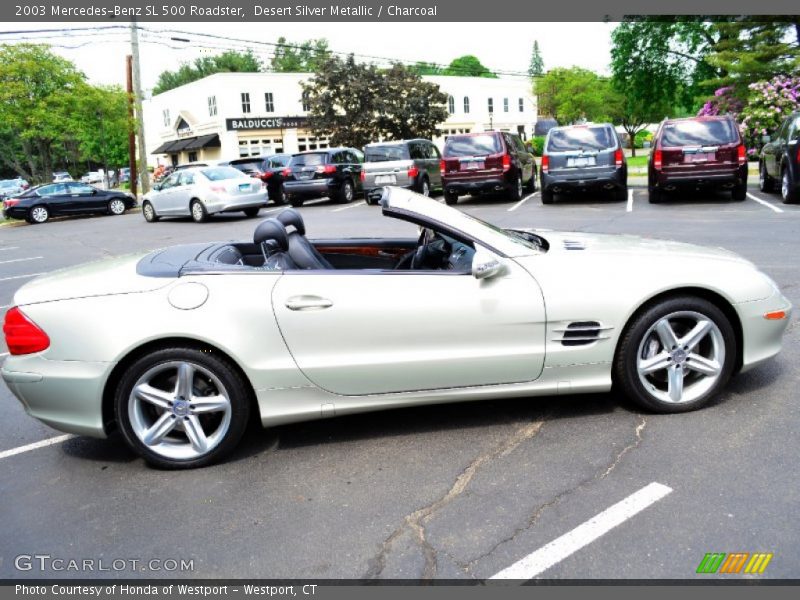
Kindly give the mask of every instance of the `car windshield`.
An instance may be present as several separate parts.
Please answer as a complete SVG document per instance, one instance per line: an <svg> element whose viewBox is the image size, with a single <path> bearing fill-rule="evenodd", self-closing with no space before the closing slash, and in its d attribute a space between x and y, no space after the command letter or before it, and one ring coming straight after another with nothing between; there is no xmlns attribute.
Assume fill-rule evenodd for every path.
<svg viewBox="0 0 800 600"><path fill-rule="evenodd" d="M585 150L598 151L615 147L616 143L609 127L602 126L590 127L576 127L561 129L551 129L546 150L552 153L579 150Z"/></svg>
<svg viewBox="0 0 800 600"><path fill-rule="evenodd" d="M327 153L312 153L310 154L301 154L292 156L289 166L292 167L313 166L324 165L326 162Z"/></svg>
<svg viewBox="0 0 800 600"><path fill-rule="evenodd" d="M484 135L464 136L452 136L447 139L443 153L445 157L478 156L484 156L501 152L499 137L491 134Z"/></svg>
<svg viewBox="0 0 800 600"><path fill-rule="evenodd" d="M247 177L242 172L237 169L230 167L212 167L210 168L204 168L200 171L209 181L216 181Z"/></svg>
<svg viewBox="0 0 800 600"><path fill-rule="evenodd" d="M711 120L697 121L693 120L672 122L665 124L662 136L661 145L665 147L701 146L728 144L738 142L738 137L733 122L727 119L722 120Z"/></svg>
<svg viewBox="0 0 800 600"><path fill-rule="evenodd" d="M384 146L376 146L365 148L365 162L383 162L399 160L406 160L410 158L407 146L403 145L388 145Z"/></svg>

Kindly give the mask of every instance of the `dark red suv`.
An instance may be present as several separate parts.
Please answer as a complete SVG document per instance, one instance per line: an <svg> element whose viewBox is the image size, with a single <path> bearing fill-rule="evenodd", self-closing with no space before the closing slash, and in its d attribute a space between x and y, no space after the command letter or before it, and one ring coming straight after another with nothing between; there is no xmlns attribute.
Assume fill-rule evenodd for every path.
<svg viewBox="0 0 800 600"><path fill-rule="evenodd" d="M650 203L657 203L664 199L665 193L680 189L698 189L705 188L730 190L734 200L744 200L746 196L747 170L746 150L739 129L731 116L708 116L682 119L663 120L655 136L648 166L648 186Z"/></svg>
<svg viewBox="0 0 800 600"><path fill-rule="evenodd" d="M537 170L533 155L528 152L518 135L506 132L486 131L487 132L453 135L447 138L442 155L441 168L444 197L447 204L456 204L459 195L468 193L475 195L486 192L505 192L511 200L517 201L522 198L525 188L532 193L536 188Z"/></svg>

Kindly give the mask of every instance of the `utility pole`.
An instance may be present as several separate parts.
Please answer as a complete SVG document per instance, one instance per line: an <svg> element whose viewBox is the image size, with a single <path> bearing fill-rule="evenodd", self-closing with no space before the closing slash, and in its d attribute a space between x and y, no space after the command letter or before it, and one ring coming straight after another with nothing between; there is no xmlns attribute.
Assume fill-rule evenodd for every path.
<svg viewBox="0 0 800 600"><path fill-rule="evenodd" d="M147 166L147 162L142 107L142 95L139 53L138 28L136 21L132 19L130 24L132 56L132 68L134 91L135 114L136 118L138 143L139 161L139 173L141 177L142 193L145 194L149 191L149 180Z"/></svg>
<svg viewBox="0 0 800 600"><path fill-rule="evenodd" d="M131 193L137 197L138 177L138 172L136 160L136 138L134 128L134 100L133 79L132 54L126 57L126 85L128 96L128 140L129 162L129 181Z"/></svg>

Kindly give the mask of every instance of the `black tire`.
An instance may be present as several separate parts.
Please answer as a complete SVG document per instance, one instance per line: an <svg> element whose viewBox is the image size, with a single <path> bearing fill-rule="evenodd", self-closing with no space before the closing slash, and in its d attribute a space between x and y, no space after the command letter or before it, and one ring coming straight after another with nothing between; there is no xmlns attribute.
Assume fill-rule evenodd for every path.
<svg viewBox="0 0 800 600"><path fill-rule="evenodd" d="M151 465L167 469L185 469L205 466L217 461L236 447L245 431L250 417L251 399L252 390L241 374L227 359L211 351L188 347L176 346L150 352L130 365L123 374L115 391L114 406L117 423L127 444ZM164 456L154 451L143 442L135 432L131 420L129 410L132 388L140 378L153 368L169 362L188 362L205 368L221 382L228 394L230 403L230 422L227 430L216 445L206 453L198 457L183 460Z"/></svg>
<svg viewBox="0 0 800 600"><path fill-rule="evenodd" d="M792 184L789 174L788 167L783 167L781 175L781 192L782 202L786 204L795 203L799 201L797 190Z"/></svg>
<svg viewBox="0 0 800 600"><path fill-rule="evenodd" d="M364 192L364 197L365 203L368 205L372 205L377 203L371 199L369 192Z"/></svg>
<svg viewBox="0 0 800 600"><path fill-rule="evenodd" d="M614 200L618 202L623 202L627 201L628 195L628 186L621 186L623 187L616 188L613 192Z"/></svg>
<svg viewBox="0 0 800 600"><path fill-rule="evenodd" d="M532 193L536 191L537 187L537 172L535 166L532 171L531 177L525 186L525 191L528 193Z"/></svg>
<svg viewBox="0 0 800 600"><path fill-rule="evenodd" d="M287 195L284 189L283 185L280 185L274 197L270 196L270 197L275 205L280 206L287 204L288 200Z"/></svg>
<svg viewBox="0 0 800 600"><path fill-rule="evenodd" d="M110 200L108 204L107 209L108 214L114 216L118 216L124 214L126 210L125 201L119 198L115 198Z"/></svg>
<svg viewBox="0 0 800 600"><path fill-rule="evenodd" d="M152 223L156 222L160 220L160 216L157 215L153 206L149 201L145 201L142 206L142 213L144 218L148 223Z"/></svg>
<svg viewBox="0 0 800 600"><path fill-rule="evenodd" d="M522 175L518 173L513 183L508 192L509 199L513 202L517 202L521 200L524 194L523 188Z"/></svg>
<svg viewBox="0 0 800 600"><path fill-rule="evenodd" d="M430 197L431 193L430 184L427 177L423 177L420 181L417 192L422 195L426 197Z"/></svg>
<svg viewBox="0 0 800 600"><path fill-rule="evenodd" d="M663 192L656 188L651 187L648 191L648 197L649 203L654 204L661 203L663 200Z"/></svg>
<svg viewBox="0 0 800 600"><path fill-rule="evenodd" d="M200 200L195 199L190 202L190 211L192 219L197 223L202 223L208 219L208 214L206 208Z"/></svg>
<svg viewBox="0 0 800 600"><path fill-rule="evenodd" d="M336 202L343 204L348 204L354 199L355 195L354 187L352 182L348 179L343 182L340 188L337 193L335 198Z"/></svg>
<svg viewBox="0 0 800 600"><path fill-rule="evenodd" d="M759 191L766 193L770 193L774 191L774 180L768 175L765 164L761 160L759 167Z"/></svg>
<svg viewBox="0 0 800 600"><path fill-rule="evenodd" d="M618 345L613 368L614 382L628 398L644 409L661 413L674 413L695 410L710 402L729 380L734 370L737 353L737 342L733 327L724 313L714 304L704 299L691 296L676 296L659 301L636 314L628 324L623 332ZM667 316L672 316L681 313L697 313L714 324L719 332L724 350L724 360L720 366L716 381L705 392L701 388L696 397L679 402L665 401L655 396L656 385L651 384L649 390L642 381L637 366L640 350L645 343L645 337L650 338L653 327ZM683 362L680 358L671 360L665 370L676 368ZM703 377L690 369L683 369L684 373L690 372L690 377L699 377L701 382ZM672 320L680 326L680 318ZM691 387L682 389L691 392ZM686 376L680 377L683 382Z"/></svg>
<svg viewBox="0 0 800 600"><path fill-rule="evenodd" d="M542 189L541 194L541 198L542 204L552 204L554 201L554 193L550 190Z"/></svg>
<svg viewBox="0 0 800 600"><path fill-rule="evenodd" d="M458 194L454 192L448 191L444 191L444 198L447 205L453 205L457 204L458 200Z"/></svg>
<svg viewBox="0 0 800 600"><path fill-rule="evenodd" d="M50 217L50 215L48 207L43 205L37 205L32 207L28 212L26 219L29 223L34 224L42 224L48 221Z"/></svg>
<svg viewBox="0 0 800 600"><path fill-rule="evenodd" d="M289 196L289 203L290 203L292 207L302 207L305 201L304 199L291 196Z"/></svg>
<svg viewBox="0 0 800 600"><path fill-rule="evenodd" d="M257 217L260 211L260 207L253 207L249 208L243 210L244 213L248 218L252 218Z"/></svg>
<svg viewBox="0 0 800 600"><path fill-rule="evenodd" d="M745 183L734 187L731 191L731 196L734 201L744 201L746 198L747 189Z"/></svg>

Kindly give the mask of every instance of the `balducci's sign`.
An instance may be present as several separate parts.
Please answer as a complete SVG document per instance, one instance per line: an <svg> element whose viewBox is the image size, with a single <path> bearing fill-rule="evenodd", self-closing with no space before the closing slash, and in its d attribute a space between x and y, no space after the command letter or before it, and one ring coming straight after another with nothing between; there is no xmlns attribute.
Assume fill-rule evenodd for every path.
<svg viewBox="0 0 800 600"><path fill-rule="evenodd" d="M239 130L247 130L268 129L295 128L304 127L308 121L305 117L257 117L253 118L246 118L226 119L226 127L228 131Z"/></svg>

